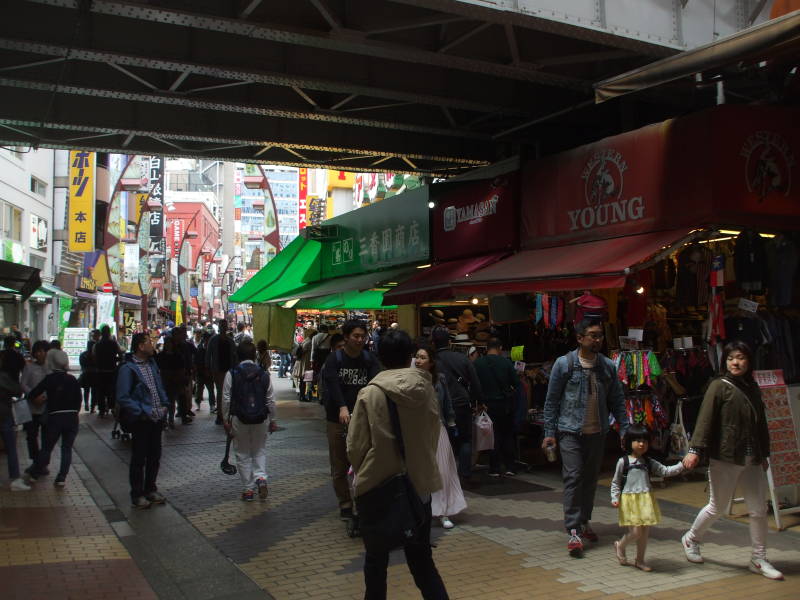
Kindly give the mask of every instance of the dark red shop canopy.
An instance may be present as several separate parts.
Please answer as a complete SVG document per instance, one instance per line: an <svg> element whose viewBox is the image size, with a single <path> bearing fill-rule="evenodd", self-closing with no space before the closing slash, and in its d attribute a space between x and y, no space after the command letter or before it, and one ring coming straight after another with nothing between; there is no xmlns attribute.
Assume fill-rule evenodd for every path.
<svg viewBox="0 0 800 600"><path fill-rule="evenodd" d="M648 233L630 236L520 252L484 269L469 277L464 277L452 284L457 294L494 294L542 291L560 291L622 287L628 272L631 268L669 247L684 242L690 233L686 229Z"/></svg>
<svg viewBox="0 0 800 600"><path fill-rule="evenodd" d="M507 252L499 252L470 258L447 261L434 265L421 271L410 279L384 294L384 305L414 304L451 299L455 294L453 288L454 282L472 277L475 272L497 262L507 255Z"/></svg>

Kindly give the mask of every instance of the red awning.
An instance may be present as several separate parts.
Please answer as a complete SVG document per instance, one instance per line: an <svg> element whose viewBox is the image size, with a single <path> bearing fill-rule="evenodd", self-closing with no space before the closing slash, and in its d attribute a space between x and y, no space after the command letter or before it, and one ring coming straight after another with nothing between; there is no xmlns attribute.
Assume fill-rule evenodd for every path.
<svg viewBox="0 0 800 600"><path fill-rule="evenodd" d="M646 260L666 248L684 240L690 234L686 229L663 232L658 232L520 252L467 278L462 278L453 284L457 292L464 294L492 294L540 291L559 291L623 287L629 269Z"/></svg>
<svg viewBox="0 0 800 600"><path fill-rule="evenodd" d="M423 270L405 282L384 294L384 305L417 304L426 302L446 300L454 297L455 293L453 289L454 282L470 277L477 271L495 263L508 255L507 251L475 257L442 262Z"/></svg>

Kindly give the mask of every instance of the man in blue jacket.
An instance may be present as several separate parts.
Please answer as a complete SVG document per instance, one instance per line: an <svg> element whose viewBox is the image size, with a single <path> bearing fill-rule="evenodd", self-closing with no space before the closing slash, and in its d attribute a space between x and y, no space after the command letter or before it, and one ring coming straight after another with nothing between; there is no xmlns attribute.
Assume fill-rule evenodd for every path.
<svg viewBox="0 0 800 600"><path fill-rule="evenodd" d="M569 534L568 551L572 557L583 556L584 540L596 542L597 536L589 525L593 508L596 487L609 425L609 412L614 414L623 435L628 426L623 389L612 361L601 353L604 335L602 321L586 318L576 326L578 348L557 359L551 372L545 404L543 448L560 446L564 492L564 507L565 527Z"/></svg>
<svg viewBox="0 0 800 600"><path fill-rule="evenodd" d="M148 508L153 504L161 504L165 502L164 496L158 493L156 484L161 454L161 437L169 403L161 379L159 371L153 359L154 349L149 333L137 333L132 336L130 359L119 367L116 388L117 403L119 403L120 419L132 433L132 454L129 474L133 508L143 509Z"/></svg>

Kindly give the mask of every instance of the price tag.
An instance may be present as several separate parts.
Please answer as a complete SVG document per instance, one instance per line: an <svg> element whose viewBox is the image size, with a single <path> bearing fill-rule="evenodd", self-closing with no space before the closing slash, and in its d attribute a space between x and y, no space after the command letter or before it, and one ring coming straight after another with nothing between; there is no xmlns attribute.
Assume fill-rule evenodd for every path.
<svg viewBox="0 0 800 600"><path fill-rule="evenodd" d="M641 342L643 339L644 330L639 328L628 328L628 337Z"/></svg>
<svg viewBox="0 0 800 600"><path fill-rule="evenodd" d="M747 312L756 313L758 309L758 303L744 298L739 298L738 308Z"/></svg>
<svg viewBox="0 0 800 600"><path fill-rule="evenodd" d="M753 372L753 376L757 384L761 387L779 386L784 385L783 370L757 370Z"/></svg>

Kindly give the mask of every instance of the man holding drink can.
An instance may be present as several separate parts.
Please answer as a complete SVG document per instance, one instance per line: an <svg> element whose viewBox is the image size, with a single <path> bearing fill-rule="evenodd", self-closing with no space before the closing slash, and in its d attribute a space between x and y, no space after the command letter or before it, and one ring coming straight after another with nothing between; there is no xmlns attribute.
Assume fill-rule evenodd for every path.
<svg viewBox="0 0 800 600"><path fill-rule="evenodd" d="M616 374L614 363L600 352L604 336L602 323L599 319L585 318L576 327L578 348L557 359L551 372L544 410L544 438L542 446L549 461L555 461L556 448L560 447L564 488L564 510L565 526L569 535L568 550L571 556L578 558L583 557L584 541L596 542L598 538L589 525L593 508L598 476L602 460L606 434L609 428L609 411L613 414L620 426L622 436L629 425L626 413L623 388Z"/></svg>

